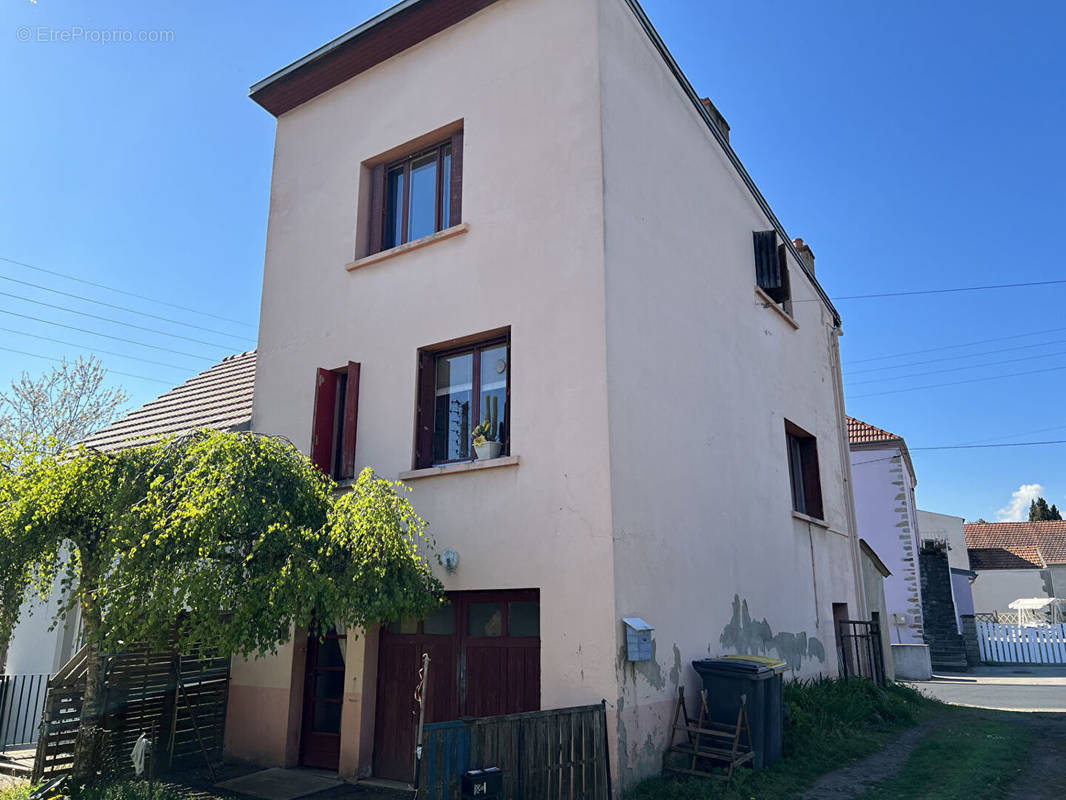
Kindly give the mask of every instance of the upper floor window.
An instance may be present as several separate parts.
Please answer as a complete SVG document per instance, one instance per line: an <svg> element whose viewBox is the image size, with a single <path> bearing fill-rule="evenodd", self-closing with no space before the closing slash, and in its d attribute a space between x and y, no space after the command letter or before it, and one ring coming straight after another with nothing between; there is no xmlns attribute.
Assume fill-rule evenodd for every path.
<svg viewBox="0 0 1066 800"><path fill-rule="evenodd" d="M352 478L355 474L355 455L358 409L360 363L351 362L345 367L332 369L317 369L312 432L311 460L320 470L336 479Z"/></svg>
<svg viewBox="0 0 1066 800"><path fill-rule="evenodd" d="M793 509L805 515L819 519L824 519L816 438L792 423L786 420L785 425Z"/></svg>
<svg viewBox="0 0 1066 800"><path fill-rule="evenodd" d="M449 349L426 348L420 351L419 390L416 454L416 467L474 459L475 447L480 447L479 457L493 457L507 453L509 446L510 412L509 402L510 349L508 333L494 335Z"/></svg>
<svg viewBox="0 0 1066 800"><path fill-rule="evenodd" d="M759 288L776 303L782 306L786 312L791 313L791 298L789 274L787 263L787 250L784 244L777 244L777 234L775 230L753 232L755 262L756 270L756 282Z"/></svg>
<svg viewBox="0 0 1066 800"><path fill-rule="evenodd" d="M433 234L461 222L462 131L458 131L445 140L417 150L396 161L377 165L373 171L370 248L371 253L395 247Z"/></svg>

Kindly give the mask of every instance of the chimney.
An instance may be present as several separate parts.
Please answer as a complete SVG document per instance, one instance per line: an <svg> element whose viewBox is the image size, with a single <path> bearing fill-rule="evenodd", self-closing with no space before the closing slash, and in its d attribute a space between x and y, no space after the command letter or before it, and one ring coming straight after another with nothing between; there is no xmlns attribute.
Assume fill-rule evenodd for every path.
<svg viewBox="0 0 1066 800"><path fill-rule="evenodd" d="M795 238L793 243L812 275L815 275L815 257L812 251L802 238Z"/></svg>
<svg viewBox="0 0 1066 800"><path fill-rule="evenodd" d="M709 97L705 97L700 100L709 113L717 128L728 143L729 139L730 127L724 117L712 102Z"/></svg>

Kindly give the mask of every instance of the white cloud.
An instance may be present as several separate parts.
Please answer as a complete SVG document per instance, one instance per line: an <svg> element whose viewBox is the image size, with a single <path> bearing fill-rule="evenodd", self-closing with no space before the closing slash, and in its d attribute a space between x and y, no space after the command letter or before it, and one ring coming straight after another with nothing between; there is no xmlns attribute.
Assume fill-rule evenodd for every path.
<svg viewBox="0 0 1066 800"><path fill-rule="evenodd" d="M1028 520L1029 507L1032 501L1044 493L1044 487L1040 484L1022 484L1012 495L1010 503L996 512L996 521L1007 522L1015 522Z"/></svg>

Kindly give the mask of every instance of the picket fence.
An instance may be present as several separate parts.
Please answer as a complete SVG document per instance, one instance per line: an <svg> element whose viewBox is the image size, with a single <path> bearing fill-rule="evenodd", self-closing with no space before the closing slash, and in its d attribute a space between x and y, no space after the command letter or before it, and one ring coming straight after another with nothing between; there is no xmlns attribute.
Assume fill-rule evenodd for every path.
<svg viewBox="0 0 1066 800"><path fill-rule="evenodd" d="M1066 664L1066 624L1047 624L1030 626L982 621L977 621L976 625L982 661L992 663L1035 664Z"/></svg>

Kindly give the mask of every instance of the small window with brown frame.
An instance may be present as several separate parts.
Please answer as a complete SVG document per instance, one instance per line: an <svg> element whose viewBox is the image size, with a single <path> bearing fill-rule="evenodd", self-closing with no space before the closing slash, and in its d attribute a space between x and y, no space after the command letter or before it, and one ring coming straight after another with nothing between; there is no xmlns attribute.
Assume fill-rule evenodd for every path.
<svg viewBox="0 0 1066 800"><path fill-rule="evenodd" d="M510 330L504 329L493 333L459 340L444 345L424 348L419 351L418 417L416 431L415 468L473 460L477 447L479 459L509 454L510 436Z"/></svg>
<svg viewBox="0 0 1066 800"><path fill-rule="evenodd" d="M816 438L786 419L785 427L793 509L798 512L817 519L824 519L817 446Z"/></svg>
<svg viewBox="0 0 1066 800"><path fill-rule="evenodd" d="M772 229L765 231L753 231L756 284L769 298L791 316L792 308L789 272L787 262L787 249L785 245L777 243L777 231Z"/></svg>
<svg viewBox="0 0 1066 800"><path fill-rule="evenodd" d="M338 480L353 478L355 474L355 454L358 414L360 363L349 362L347 366L335 369L319 368L316 373L316 382L312 431L311 460L324 473Z"/></svg>
<svg viewBox="0 0 1066 800"><path fill-rule="evenodd" d="M369 254L389 249L434 234L461 222L463 132L458 130L446 139L412 152L399 159L374 166L372 170L370 236Z"/></svg>

